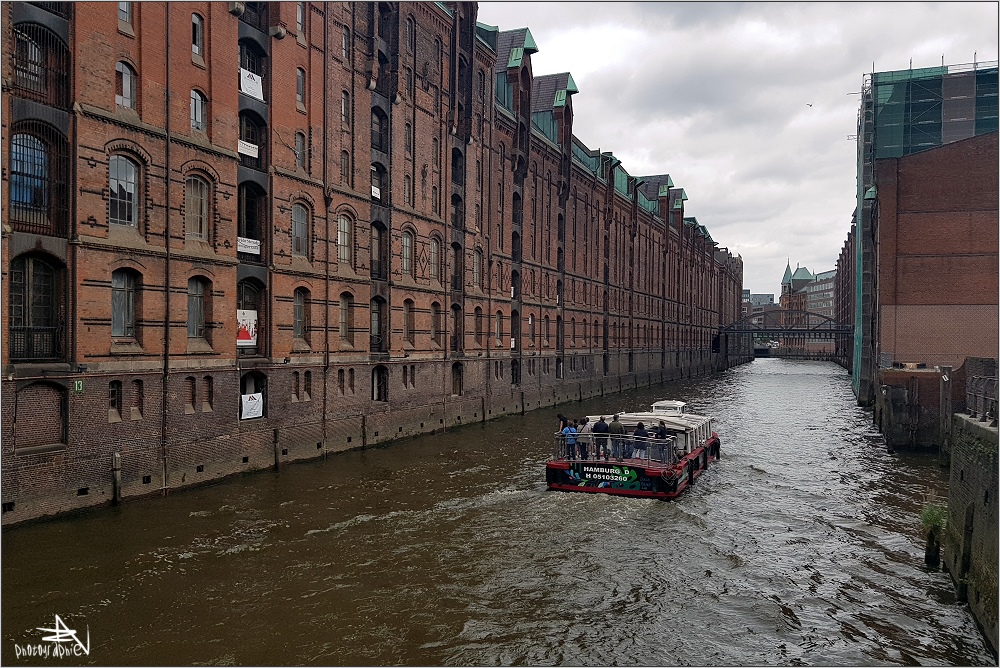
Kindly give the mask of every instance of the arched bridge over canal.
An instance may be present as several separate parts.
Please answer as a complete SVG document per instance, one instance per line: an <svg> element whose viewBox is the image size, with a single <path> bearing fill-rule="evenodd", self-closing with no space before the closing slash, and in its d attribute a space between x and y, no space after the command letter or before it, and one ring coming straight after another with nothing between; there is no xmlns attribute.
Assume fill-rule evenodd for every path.
<svg viewBox="0 0 1000 668"><path fill-rule="evenodd" d="M827 359L845 363L853 336L854 326L848 323L840 323L826 315L804 310L786 309L775 309L748 315L719 329L717 339L719 352L726 356L739 350L744 351L752 346L755 357L770 356L811 359Z"/></svg>

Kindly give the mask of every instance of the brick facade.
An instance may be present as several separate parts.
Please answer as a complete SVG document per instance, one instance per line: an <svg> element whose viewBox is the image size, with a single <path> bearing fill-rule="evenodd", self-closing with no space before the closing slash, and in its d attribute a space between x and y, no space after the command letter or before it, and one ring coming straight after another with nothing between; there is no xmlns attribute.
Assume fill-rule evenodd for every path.
<svg viewBox="0 0 1000 668"><path fill-rule="evenodd" d="M573 84L568 74L533 76L529 31L500 32L476 24L476 3L4 3L3 112L3 290L2 477L4 524L110 500L113 455L121 454L123 498L185 486L228 475L687 375L709 373L721 363L711 349L719 326L739 319L743 264L683 213L685 194L666 177L631 177L611 154L591 151L572 134ZM254 345L238 344L238 316L257 332ZM512 83L512 103L495 99L501 73ZM249 401L263 399L263 417L242 419ZM55 76L61 61L70 75L64 82ZM747 361L731 351L726 363Z"/></svg>

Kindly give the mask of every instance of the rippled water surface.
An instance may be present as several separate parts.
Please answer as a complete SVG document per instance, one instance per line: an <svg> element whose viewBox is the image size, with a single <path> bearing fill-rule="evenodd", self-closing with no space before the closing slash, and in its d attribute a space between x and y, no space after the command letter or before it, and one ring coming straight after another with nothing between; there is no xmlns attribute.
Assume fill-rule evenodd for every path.
<svg viewBox="0 0 1000 668"><path fill-rule="evenodd" d="M2 658L4 665L57 663L15 657L15 646L38 642L56 613L81 635L89 627L92 652L72 661L99 664L410 665L493 665L497 664L630 665L989 665L993 663L965 607L955 603L947 574L925 571L918 516L928 488L946 494L947 474L932 461L891 455L854 401L845 372L831 363L760 360L712 378L688 380L538 411L282 469L234 478L217 485L6 531L2 543ZM679 500L670 502L545 491L544 467L557 412L579 415L639 408L661 398L681 398L715 417L724 457Z"/></svg>

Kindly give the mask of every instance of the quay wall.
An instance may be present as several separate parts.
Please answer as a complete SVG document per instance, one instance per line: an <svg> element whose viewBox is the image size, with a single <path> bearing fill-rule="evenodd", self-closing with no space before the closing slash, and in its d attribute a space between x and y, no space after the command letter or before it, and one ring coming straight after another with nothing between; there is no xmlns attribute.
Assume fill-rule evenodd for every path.
<svg viewBox="0 0 1000 668"><path fill-rule="evenodd" d="M406 405L371 406L363 411L333 408L328 414L287 420L277 417L255 421L250 429L239 423L229 432L202 433L197 429L183 431L175 424L164 449L158 439L137 438L110 443L95 435L90 458L70 457L60 451L20 454L17 467L6 468L4 486L19 491L17 504L3 515L5 527L51 515L108 505L115 497L113 454L120 454L120 497L121 501L193 487L233 475L279 467L292 462L322 458L353 449L386 446L410 437L502 417L679 379L707 375L721 369L715 368L716 354L693 355L679 366L647 368L639 372L605 376L593 373L578 374L555 383L550 379L529 379L520 386L493 386L488 393L426 395ZM86 390L73 396L74 404L98 403L102 399L89 396ZM481 361L482 374L491 373L492 361ZM430 375L434 370L427 364L417 372L422 376ZM730 363L747 363L750 358L732 359Z"/></svg>
<svg viewBox="0 0 1000 668"><path fill-rule="evenodd" d="M965 414L960 413L953 416L947 524L942 539L944 566L951 576L960 600L966 601L995 658L998 650L998 569L998 472L998 429Z"/></svg>

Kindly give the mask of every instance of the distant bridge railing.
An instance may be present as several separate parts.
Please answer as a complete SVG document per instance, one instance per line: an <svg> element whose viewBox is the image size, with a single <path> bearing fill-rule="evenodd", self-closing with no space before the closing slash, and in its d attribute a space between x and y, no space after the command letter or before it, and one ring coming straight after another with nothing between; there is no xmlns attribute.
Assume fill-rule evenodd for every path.
<svg viewBox="0 0 1000 668"><path fill-rule="evenodd" d="M805 339L827 339L853 334L854 328L852 324L840 323L825 315L809 311L786 309L777 309L749 315L719 329L719 334L753 334L763 336L804 338Z"/></svg>

